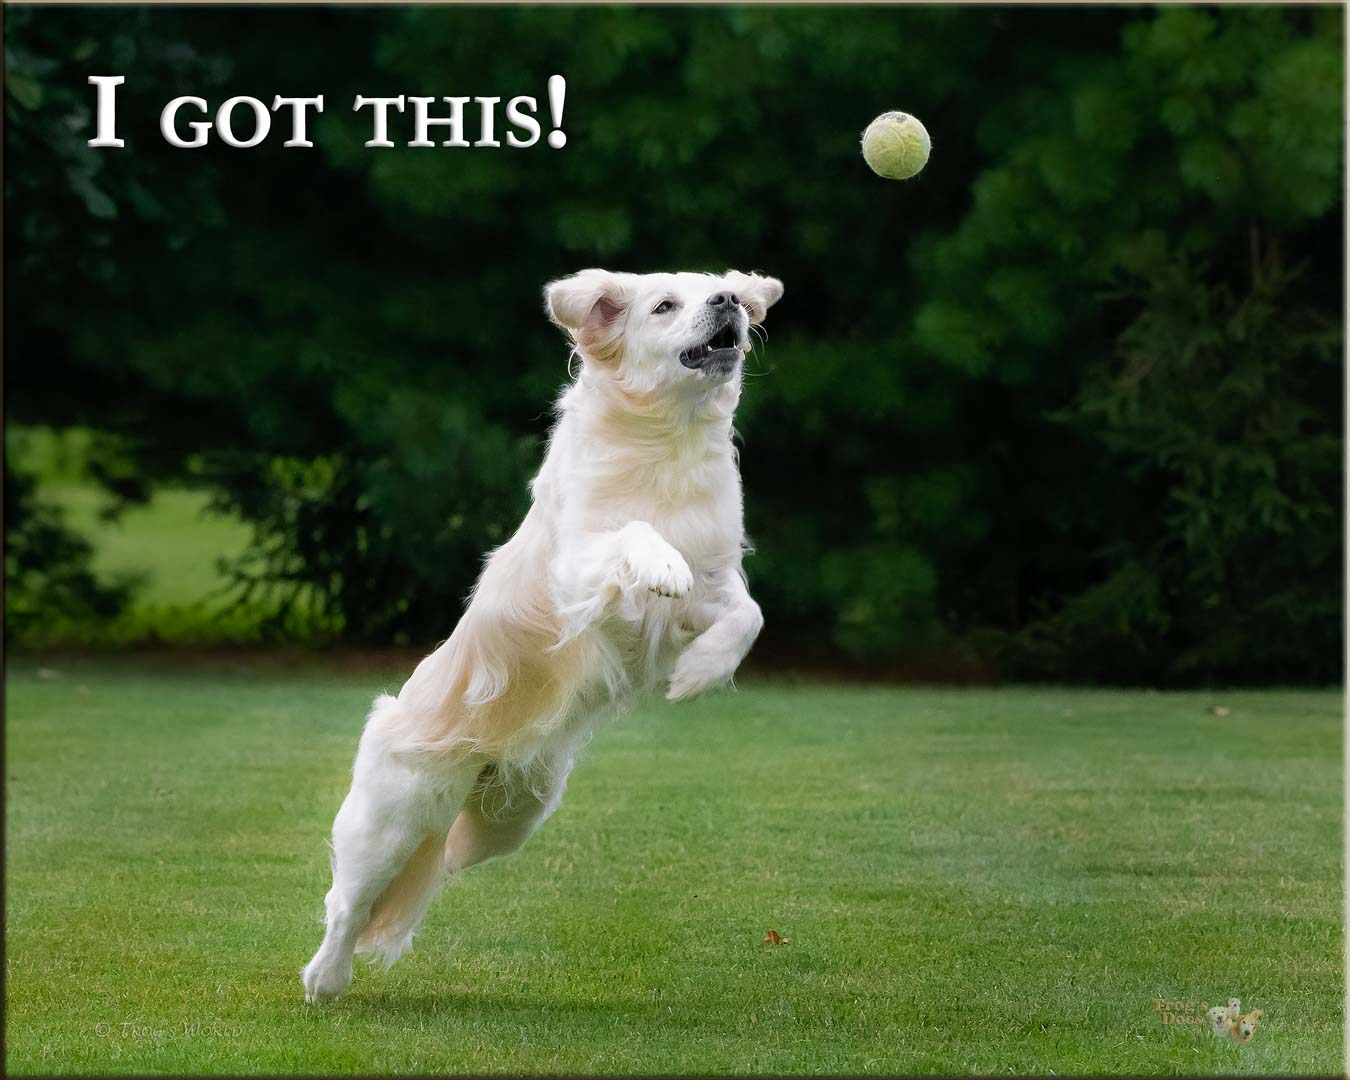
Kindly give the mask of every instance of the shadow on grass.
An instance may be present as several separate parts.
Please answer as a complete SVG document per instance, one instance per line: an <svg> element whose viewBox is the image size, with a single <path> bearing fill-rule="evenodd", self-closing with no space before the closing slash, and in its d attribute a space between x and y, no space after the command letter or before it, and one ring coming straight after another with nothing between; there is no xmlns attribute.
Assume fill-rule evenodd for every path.
<svg viewBox="0 0 1350 1080"><path fill-rule="evenodd" d="M536 1017L554 1024L570 1015L580 1017L645 1018L656 1014L660 1003L633 998L589 1000L504 994L456 987L436 992L389 988L363 992L356 989L338 1001L314 1007L321 1011L339 1010L353 1019L370 1020L404 1019L418 1017L492 1021L507 1016L523 1019Z"/></svg>

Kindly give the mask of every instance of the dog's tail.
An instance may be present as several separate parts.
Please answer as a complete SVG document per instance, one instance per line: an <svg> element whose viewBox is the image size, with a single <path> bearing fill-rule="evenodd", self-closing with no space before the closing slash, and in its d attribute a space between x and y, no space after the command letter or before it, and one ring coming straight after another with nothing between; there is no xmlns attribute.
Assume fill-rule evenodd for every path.
<svg viewBox="0 0 1350 1080"><path fill-rule="evenodd" d="M413 937L447 875L445 859L447 834L431 834L426 836L404 866L374 903L370 922L357 941L355 951L380 963L387 969L411 946Z"/></svg>

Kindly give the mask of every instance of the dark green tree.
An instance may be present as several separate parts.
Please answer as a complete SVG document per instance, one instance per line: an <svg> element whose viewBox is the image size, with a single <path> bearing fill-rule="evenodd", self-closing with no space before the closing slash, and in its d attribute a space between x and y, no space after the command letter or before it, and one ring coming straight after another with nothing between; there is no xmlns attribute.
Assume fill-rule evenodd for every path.
<svg viewBox="0 0 1350 1080"><path fill-rule="evenodd" d="M29 84L6 96L7 407L12 421L90 426L118 435L132 477L199 481L258 527L258 548L237 567L243 587L321 606L351 639L429 641L448 632L484 552L518 523L567 353L538 310L542 282L584 266L766 269L789 287L750 370L741 419L753 583L779 644L882 663L962 648L1018 674L1096 679L1323 678L1339 664L1336 518L1326 462L1341 440L1335 364L1340 305L1341 11L1321 9L1010 10L767 8L425 9L146 10L21 11L6 42ZM354 94L544 95L551 73L567 76L566 150L367 149L369 116L348 110ZM171 95L326 94L312 150L170 150L157 136L158 107ZM934 159L918 179L899 185L871 176L858 156L857 135L875 113L896 106L923 117L934 137ZM121 114L131 149L89 158L87 74L127 70ZM1274 467L1270 510L1210 457L1252 443ZM1199 406L1230 377L1258 386L1207 417ZM1186 444L1158 457L1158 431ZM1152 371L1141 388L1122 372Z"/></svg>

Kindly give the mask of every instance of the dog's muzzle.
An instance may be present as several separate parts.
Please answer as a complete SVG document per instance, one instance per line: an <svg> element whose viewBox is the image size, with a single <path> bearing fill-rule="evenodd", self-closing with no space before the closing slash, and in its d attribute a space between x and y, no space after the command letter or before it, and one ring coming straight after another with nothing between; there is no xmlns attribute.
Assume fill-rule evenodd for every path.
<svg viewBox="0 0 1350 1080"><path fill-rule="evenodd" d="M735 321L731 320L714 333L704 342L686 349L679 354L679 363L688 368L698 370L706 368L713 369L728 369L741 358L739 335Z"/></svg>

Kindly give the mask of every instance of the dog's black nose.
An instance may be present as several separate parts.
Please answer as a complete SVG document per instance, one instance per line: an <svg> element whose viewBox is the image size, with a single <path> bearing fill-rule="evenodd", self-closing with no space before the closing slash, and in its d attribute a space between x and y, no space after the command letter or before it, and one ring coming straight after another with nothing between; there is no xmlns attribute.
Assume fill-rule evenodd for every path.
<svg viewBox="0 0 1350 1080"><path fill-rule="evenodd" d="M708 305L715 307L720 307L726 305L737 305L739 302L738 298L734 293L726 292L720 292L709 297L707 301Z"/></svg>

